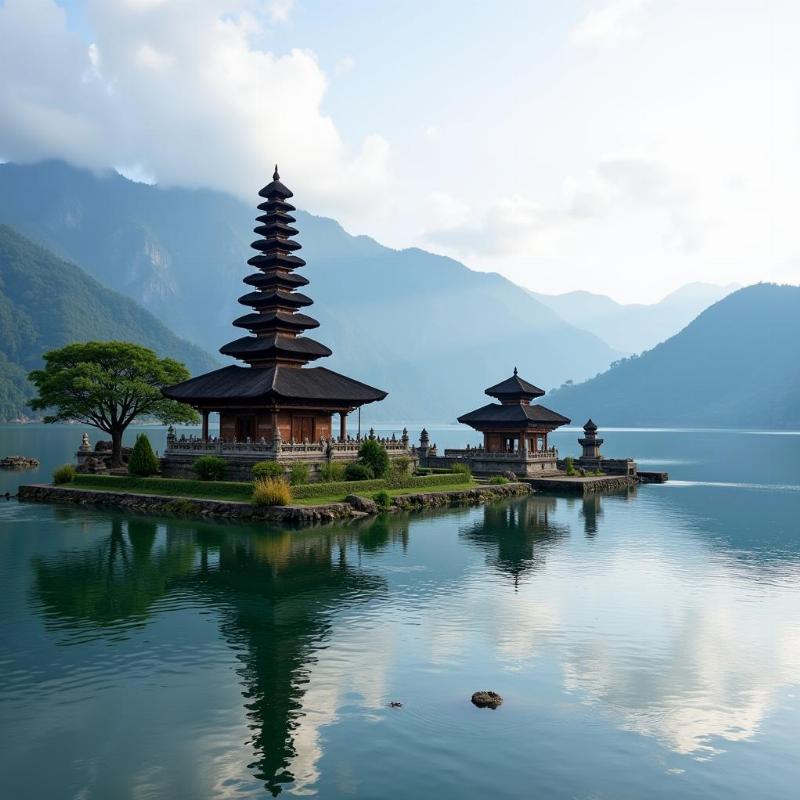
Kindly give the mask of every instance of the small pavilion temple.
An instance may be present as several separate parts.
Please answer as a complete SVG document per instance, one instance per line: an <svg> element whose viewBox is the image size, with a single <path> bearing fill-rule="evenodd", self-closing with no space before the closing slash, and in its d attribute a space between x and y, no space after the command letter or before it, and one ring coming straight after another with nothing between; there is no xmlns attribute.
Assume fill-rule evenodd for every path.
<svg viewBox="0 0 800 800"><path fill-rule="evenodd" d="M250 245L258 252L247 262L257 270L243 279L249 290L237 301L252 310L234 320L233 325L249 332L221 347L220 352L244 362L246 366L230 365L164 389L164 396L194 406L202 415L201 443L209 443L209 413L220 412L220 435L214 442L221 451L227 444L250 445L253 451L265 451L256 458L277 458L283 453L290 454L291 446L324 449L330 459L332 445L348 443L347 415L361 406L384 399L388 393L321 366L307 366L333 352L327 347L304 333L319 326L319 322L301 311L314 303L310 297L298 290L310 282L295 271L307 263L295 253L302 247L293 237L298 234L289 200L294 194L282 183L276 166L272 181L259 192L261 199L255 232L260 237ZM181 448L174 439L168 444L167 457ZM204 448L193 442L193 449L195 455ZM331 418L338 413L338 426Z"/></svg>
<svg viewBox="0 0 800 800"><path fill-rule="evenodd" d="M490 403L457 418L459 422L483 433L483 446L461 450L447 449L439 459L445 464L457 460L467 461L474 473L483 474L511 472L518 476L532 476L554 474L558 471L558 452L548 443L548 435L557 428L570 422L568 418L532 401L544 395L544 391L520 377L515 366L512 377L486 389L485 393L500 402Z"/></svg>

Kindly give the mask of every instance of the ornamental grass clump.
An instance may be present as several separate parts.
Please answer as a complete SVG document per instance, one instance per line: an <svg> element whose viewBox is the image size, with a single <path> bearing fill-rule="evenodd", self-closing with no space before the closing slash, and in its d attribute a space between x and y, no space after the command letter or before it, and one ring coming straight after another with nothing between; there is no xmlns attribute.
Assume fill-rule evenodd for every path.
<svg viewBox="0 0 800 800"><path fill-rule="evenodd" d="M76 474L76 470L74 466L70 464L65 464L56 469L53 474L53 483L59 485L73 482Z"/></svg>
<svg viewBox="0 0 800 800"><path fill-rule="evenodd" d="M282 465L275 461L263 461L255 463L251 470L252 475L255 480L266 478L280 478L284 476L284 469Z"/></svg>
<svg viewBox="0 0 800 800"><path fill-rule="evenodd" d="M291 487L285 479L281 478L263 478L255 480L254 485L252 499L253 504L259 506L282 506L289 505L292 500L292 494Z"/></svg>
<svg viewBox="0 0 800 800"><path fill-rule="evenodd" d="M207 455L197 458L192 465L192 469L199 479L205 481L217 481L224 480L227 472L227 463L222 457Z"/></svg>
<svg viewBox="0 0 800 800"><path fill-rule="evenodd" d="M468 464L457 462L451 466L451 471L452 473L466 476L471 477L471 470Z"/></svg>
<svg viewBox="0 0 800 800"><path fill-rule="evenodd" d="M157 473L159 469L159 461L153 450L148 437L144 434L140 432L137 436L128 464L128 471L130 475L141 477L148 477Z"/></svg>
<svg viewBox="0 0 800 800"><path fill-rule="evenodd" d="M500 475L496 475L489 479L488 483L492 485L504 485L509 483L509 480L505 477Z"/></svg>

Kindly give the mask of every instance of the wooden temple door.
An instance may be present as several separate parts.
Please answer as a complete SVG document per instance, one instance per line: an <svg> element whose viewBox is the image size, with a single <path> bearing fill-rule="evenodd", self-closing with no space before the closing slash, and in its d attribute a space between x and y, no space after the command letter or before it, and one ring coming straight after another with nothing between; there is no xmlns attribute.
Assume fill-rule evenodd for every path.
<svg viewBox="0 0 800 800"><path fill-rule="evenodd" d="M314 441L314 418L311 416L293 416L292 421L292 436L295 441L299 442L310 441Z"/></svg>
<svg viewBox="0 0 800 800"><path fill-rule="evenodd" d="M249 438L252 442L255 438L256 424L256 418L253 413L248 415L237 415L236 420L236 428L235 435L236 441L243 442Z"/></svg>

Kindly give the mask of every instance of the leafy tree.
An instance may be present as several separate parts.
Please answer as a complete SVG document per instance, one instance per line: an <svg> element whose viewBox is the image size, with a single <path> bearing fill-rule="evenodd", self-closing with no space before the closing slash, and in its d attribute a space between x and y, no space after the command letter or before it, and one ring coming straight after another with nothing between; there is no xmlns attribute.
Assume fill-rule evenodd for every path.
<svg viewBox="0 0 800 800"><path fill-rule="evenodd" d="M385 448L381 443L374 439L366 439L360 447L358 455L359 462L369 468L375 477L383 477L386 473L389 467L389 457Z"/></svg>
<svg viewBox="0 0 800 800"><path fill-rule="evenodd" d="M165 423L198 421L197 414L190 407L165 398L160 391L164 387L187 379L191 376L184 365L170 358L159 359L153 351L139 345L125 342L111 341L72 344L44 354L45 367L30 373L29 378L38 390L38 396L29 403L34 410L51 410L44 422L77 421L95 427L112 437L112 461L116 466L121 463L122 436L129 424L138 417L153 416Z"/></svg>
<svg viewBox="0 0 800 800"><path fill-rule="evenodd" d="M159 468L159 462L153 450L148 437L141 432L137 437L132 451L128 465L128 470L131 475L142 477L147 477L156 474Z"/></svg>

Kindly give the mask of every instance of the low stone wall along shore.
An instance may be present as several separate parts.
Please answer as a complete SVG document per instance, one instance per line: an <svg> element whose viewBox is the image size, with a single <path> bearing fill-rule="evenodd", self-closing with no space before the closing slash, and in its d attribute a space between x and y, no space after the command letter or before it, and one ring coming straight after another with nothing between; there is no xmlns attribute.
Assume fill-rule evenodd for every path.
<svg viewBox="0 0 800 800"><path fill-rule="evenodd" d="M218 518L300 524L315 524L378 513L379 509L372 499L356 495L348 496L347 501L309 506L280 506L266 507L240 502L109 491L39 484L19 486L19 501L83 505L129 510L140 513L178 515L205 518ZM524 483L509 483L502 485L486 485L450 491L416 493L394 497L389 511L414 510L464 505L477 505L501 498L530 493L530 486Z"/></svg>

